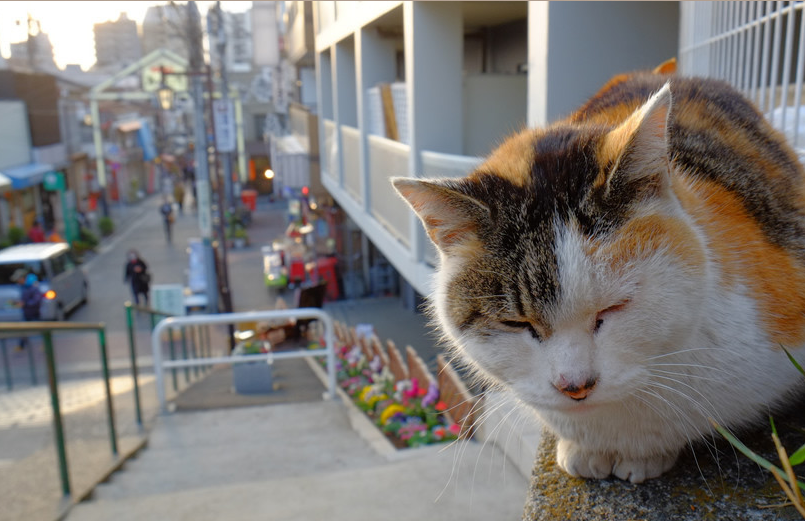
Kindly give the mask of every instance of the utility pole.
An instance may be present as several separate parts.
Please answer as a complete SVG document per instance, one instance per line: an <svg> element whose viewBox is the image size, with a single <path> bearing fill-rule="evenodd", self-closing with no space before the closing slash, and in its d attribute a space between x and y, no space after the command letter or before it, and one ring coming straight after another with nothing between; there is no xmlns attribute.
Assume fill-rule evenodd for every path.
<svg viewBox="0 0 805 521"><path fill-rule="evenodd" d="M215 255L212 245L212 224L210 184L207 138L204 111L205 113L203 78L200 74L204 69L205 65L202 53L202 34L200 14L195 1L188 1L188 33L190 41L190 66L192 73L192 93L194 104L194 128L196 176L197 208L200 229L203 245L208 304L208 310L213 313L218 313L218 288Z"/></svg>
<svg viewBox="0 0 805 521"><path fill-rule="evenodd" d="M220 68L222 99L231 104L229 92L228 75L226 64L226 56L227 38L224 21L224 17L220 1L216 1L216 12L218 20L217 35L217 43L218 53L220 60L219 66ZM223 153L223 167L226 208L230 216L234 215L235 207L235 196L232 178L232 154L229 150ZM231 234L235 230L229 230Z"/></svg>

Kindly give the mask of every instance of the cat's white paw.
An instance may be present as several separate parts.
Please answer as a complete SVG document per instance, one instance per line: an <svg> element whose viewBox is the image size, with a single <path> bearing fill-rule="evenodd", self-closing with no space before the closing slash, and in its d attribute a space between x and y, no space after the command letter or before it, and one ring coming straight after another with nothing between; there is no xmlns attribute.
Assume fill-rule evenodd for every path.
<svg viewBox="0 0 805 521"><path fill-rule="evenodd" d="M559 439L557 446L557 464L566 472L572 476L579 477L601 479L608 477L612 472L613 466L615 462L614 458L606 455L585 450L574 442L564 439Z"/></svg>
<svg viewBox="0 0 805 521"><path fill-rule="evenodd" d="M674 464L677 458L677 454L672 454L648 458L628 459L618 458L612 470L612 474L621 479L629 481L633 483L641 483L647 479L651 479L659 476L671 468Z"/></svg>
<svg viewBox="0 0 805 521"><path fill-rule="evenodd" d="M613 475L621 479L635 483L640 483L648 479L658 477L673 466L677 458L677 454L648 458L641 458L627 459L616 455L589 451L584 449L572 441L560 439L557 445L557 464L566 472L572 476L577 477L600 479Z"/></svg>

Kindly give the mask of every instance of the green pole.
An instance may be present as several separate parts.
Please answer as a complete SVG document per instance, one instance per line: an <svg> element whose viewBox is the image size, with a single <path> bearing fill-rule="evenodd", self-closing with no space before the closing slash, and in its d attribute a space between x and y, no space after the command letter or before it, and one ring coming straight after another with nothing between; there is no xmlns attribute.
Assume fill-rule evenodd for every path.
<svg viewBox="0 0 805 521"><path fill-rule="evenodd" d="M54 353L51 332L45 331L43 335L45 354L46 359L53 417L54 434L62 488L62 492L64 496L70 496L70 487L64 434L58 394L58 387ZM28 350L32 350L32 346L28 346Z"/></svg>
<svg viewBox="0 0 805 521"><path fill-rule="evenodd" d="M186 334L184 326L181 329L182 351L183 356L184 360L188 360L188 352L187 347ZM190 377L189 368L185 366L185 373L186 383L189 383Z"/></svg>
<svg viewBox="0 0 805 521"><path fill-rule="evenodd" d="M100 353L102 365L102 370L105 386L108 423L111 449L113 456L118 456L117 440L115 428L114 413L110 383L110 378L107 353L105 329L101 329L99 332Z"/></svg>
<svg viewBox="0 0 805 521"><path fill-rule="evenodd" d="M168 328L169 340L169 346L171 361L176 359L175 353L174 336L173 328ZM172 368L172 379L174 391L178 391L177 372L175 368Z"/></svg>
<svg viewBox="0 0 805 521"><path fill-rule="evenodd" d="M135 339L133 318L132 313L132 305L130 301L125 303L127 325L129 346L129 350L131 365L131 370L133 381L136 419L138 427L141 431L143 424L142 419L141 406L138 382L138 371L136 359Z"/></svg>
<svg viewBox="0 0 805 521"><path fill-rule="evenodd" d="M33 351L33 347L31 346L30 337L27 337L27 350L28 360L31 378L32 385L34 386L38 385L36 370L36 368Z"/></svg>
<svg viewBox="0 0 805 521"><path fill-rule="evenodd" d="M13 389L13 385L11 372L9 360L7 350L6 339L0 339L0 348L2 349L2 353L4 368L6 382L8 391L11 391Z"/></svg>

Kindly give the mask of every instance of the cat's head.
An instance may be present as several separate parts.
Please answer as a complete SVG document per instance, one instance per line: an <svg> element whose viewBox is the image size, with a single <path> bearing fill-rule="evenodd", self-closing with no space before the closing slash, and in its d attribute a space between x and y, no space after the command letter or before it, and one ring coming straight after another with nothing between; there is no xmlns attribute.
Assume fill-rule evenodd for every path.
<svg viewBox="0 0 805 521"><path fill-rule="evenodd" d="M644 374L646 360L681 343L695 319L706 279L706 258L703 243L683 211L672 185L667 146L667 122L672 99L667 85L617 127L562 123L540 130L526 130L506 141L468 177L459 179L393 179L394 186L416 212L439 251L441 258L432 306L442 330L461 358L482 376L513 389L519 397L539 409L581 410L583 406L619 401Z"/></svg>

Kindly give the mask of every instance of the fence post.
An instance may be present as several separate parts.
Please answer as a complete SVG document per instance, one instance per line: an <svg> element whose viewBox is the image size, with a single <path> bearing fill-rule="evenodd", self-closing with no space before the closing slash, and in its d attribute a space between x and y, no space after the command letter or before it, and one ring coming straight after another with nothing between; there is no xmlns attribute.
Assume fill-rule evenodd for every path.
<svg viewBox="0 0 805 521"><path fill-rule="evenodd" d="M2 354L4 367L5 377L7 385L7 388L10 392L13 388L13 384L9 360L7 352L6 338L2 338L0 341L0 349L2 349Z"/></svg>
<svg viewBox="0 0 805 521"><path fill-rule="evenodd" d="M141 406L138 382L138 371L136 359L135 339L132 312L132 305L130 301L125 303L129 345L129 349L131 364L131 372L132 372L136 419L138 427L141 431L143 424L142 419Z"/></svg>
<svg viewBox="0 0 805 521"><path fill-rule="evenodd" d="M191 327L190 331L191 349L193 358L197 360L198 356L197 345L196 340L192 326ZM195 365L193 367L194 378L198 378L199 374L199 366Z"/></svg>
<svg viewBox="0 0 805 521"><path fill-rule="evenodd" d="M114 456L118 456L117 440L115 427L114 414L110 384L110 378L108 364L105 329L99 329L99 336L100 354L102 366L102 372L104 380L106 396L107 412L111 449Z"/></svg>
<svg viewBox="0 0 805 521"><path fill-rule="evenodd" d="M31 344L30 340L29 340L26 347L27 351L30 372L32 385L34 386L38 385L38 382L36 372L36 367L34 357L33 348ZM27 338L30 339L30 337Z"/></svg>
<svg viewBox="0 0 805 521"><path fill-rule="evenodd" d="M71 496L64 435L62 419L58 394L58 386L51 332L47 331L42 334L43 338L48 375L48 380L50 391L53 416L54 435L55 439L63 496ZM30 344L27 349L32 350Z"/></svg>
<svg viewBox="0 0 805 521"><path fill-rule="evenodd" d="M173 333L173 328L168 328L169 340L169 349L171 360L176 360L175 349ZM174 391L178 391L177 371L174 367L171 371L172 371L172 379L173 387Z"/></svg>
<svg viewBox="0 0 805 521"><path fill-rule="evenodd" d="M188 354L185 327L181 326L180 332L181 330L182 348L182 352L184 360L188 360ZM185 375L186 383L188 383L190 379L190 371L189 367L185 367Z"/></svg>

